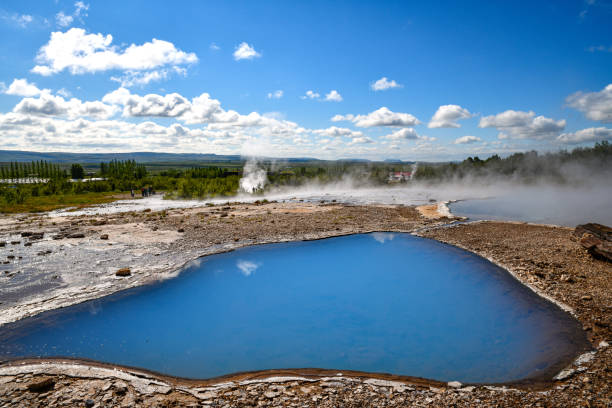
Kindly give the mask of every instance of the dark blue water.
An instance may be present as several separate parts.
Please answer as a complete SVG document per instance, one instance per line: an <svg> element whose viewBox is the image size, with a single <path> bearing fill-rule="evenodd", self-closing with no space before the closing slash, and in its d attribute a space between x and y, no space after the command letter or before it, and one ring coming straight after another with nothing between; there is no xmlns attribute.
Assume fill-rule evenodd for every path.
<svg viewBox="0 0 612 408"><path fill-rule="evenodd" d="M15 357L36 356L64 356L86 358L123 365L139 367L181 377L206 378L244 371L305 367L389 373L468 382L498 382L550 375L571 359L583 345L575 320L516 282L507 273L479 257L450 246L404 234L376 233L321 240L258 246L203 258L175 279L21 321L0 329L0 355Z"/></svg>

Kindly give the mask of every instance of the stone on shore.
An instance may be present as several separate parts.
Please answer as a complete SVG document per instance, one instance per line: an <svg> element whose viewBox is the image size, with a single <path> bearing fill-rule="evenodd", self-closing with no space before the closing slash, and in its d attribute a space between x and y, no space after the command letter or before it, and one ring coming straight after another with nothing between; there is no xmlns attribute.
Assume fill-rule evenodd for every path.
<svg viewBox="0 0 612 408"><path fill-rule="evenodd" d="M572 237L579 242L592 255L606 260L612 263L612 228L601 224L591 223L576 226Z"/></svg>
<svg viewBox="0 0 612 408"><path fill-rule="evenodd" d="M45 378L45 379L33 381L27 387L29 391L39 393L43 393L51 390L54 388L55 382L53 379L49 378Z"/></svg>
<svg viewBox="0 0 612 408"><path fill-rule="evenodd" d="M131 275L131 271L130 268L122 268L118 270L117 270L115 274L116 276L125 277L129 276Z"/></svg>

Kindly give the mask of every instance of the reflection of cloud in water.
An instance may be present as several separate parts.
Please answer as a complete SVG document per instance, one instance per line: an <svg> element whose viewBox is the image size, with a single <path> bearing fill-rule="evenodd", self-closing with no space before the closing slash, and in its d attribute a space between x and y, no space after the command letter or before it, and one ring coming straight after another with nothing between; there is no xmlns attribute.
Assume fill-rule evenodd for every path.
<svg viewBox="0 0 612 408"><path fill-rule="evenodd" d="M238 260L237 263L237 267L239 268L243 275L248 276L249 276L261 265L250 261L242 260Z"/></svg>
<svg viewBox="0 0 612 408"><path fill-rule="evenodd" d="M100 302L95 301L90 303L89 302L88 310L89 308L89 313L92 315L96 315L103 310L102 309Z"/></svg>
<svg viewBox="0 0 612 408"><path fill-rule="evenodd" d="M378 242L381 243L385 243L386 241L390 241L394 239L395 238L395 234L391 233L377 232L376 233L372 233L372 237Z"/></svg>

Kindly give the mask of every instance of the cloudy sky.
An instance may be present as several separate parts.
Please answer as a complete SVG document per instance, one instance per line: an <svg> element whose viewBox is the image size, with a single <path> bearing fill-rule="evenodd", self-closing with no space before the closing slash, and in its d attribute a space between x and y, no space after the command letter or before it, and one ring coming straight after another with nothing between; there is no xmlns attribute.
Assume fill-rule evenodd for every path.
<svg viewBox="0 0 612 408"><path fill-rule="evenodd" d="M97 152L150 151L258 155L292 157L444 160L528 150L555 151L612 139L612 0L597 0L508 2L308 1L260 1L236 2L188 1L21 1L3 0L0 9L0 149L48 151Z"/></svg>

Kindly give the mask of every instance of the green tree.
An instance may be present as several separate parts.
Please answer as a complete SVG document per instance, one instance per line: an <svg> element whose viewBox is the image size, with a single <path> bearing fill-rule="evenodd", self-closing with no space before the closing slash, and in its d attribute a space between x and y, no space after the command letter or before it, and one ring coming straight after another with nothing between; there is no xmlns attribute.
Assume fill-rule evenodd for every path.
<svg viewBox="0 0 612 408"><path fill-rule="evenodd" d="M79 164L72 164L71 169L71 175L72 179L83 179L84 177L84 171L83 167Z"/></svg>

